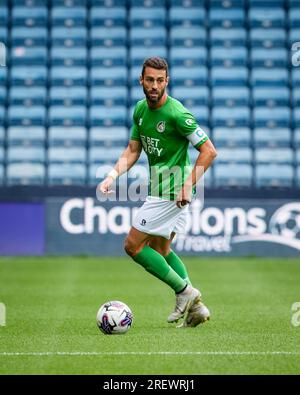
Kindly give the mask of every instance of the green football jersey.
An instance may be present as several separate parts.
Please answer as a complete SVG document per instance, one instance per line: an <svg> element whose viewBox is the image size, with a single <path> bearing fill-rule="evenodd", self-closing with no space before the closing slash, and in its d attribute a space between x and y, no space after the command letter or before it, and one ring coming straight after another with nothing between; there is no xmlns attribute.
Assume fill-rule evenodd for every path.
<svg viewBox="0 0 300 395"><path fill-rule="evenodd" d="M177 100L168 96L166 102L158 109L149 109L146 99L139 101L135 107L133 117L133 124L131 132L131 139L140 141L148 158L150 174L149 183L149 195L159 197L170 200L174 200L180 191L185 180L189 175L192 169L188 153L188 148L190 141L196 149L205 142L208 138L204 131L200 128L192 114Z"/></svg>

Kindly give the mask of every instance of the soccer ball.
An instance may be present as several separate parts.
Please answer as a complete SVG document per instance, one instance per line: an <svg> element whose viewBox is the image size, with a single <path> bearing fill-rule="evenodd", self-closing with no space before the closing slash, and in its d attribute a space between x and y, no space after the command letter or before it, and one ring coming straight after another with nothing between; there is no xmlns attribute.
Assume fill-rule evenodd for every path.
<svg viewBox="0 0 300 395"><path fill-rule="evenodd" d="M97 324L100 330L105 334L125 334L130 328L132 324L133 316L130 308L124 303L120 301L109 301L102 305L98 310L96 318Z"/></svg>

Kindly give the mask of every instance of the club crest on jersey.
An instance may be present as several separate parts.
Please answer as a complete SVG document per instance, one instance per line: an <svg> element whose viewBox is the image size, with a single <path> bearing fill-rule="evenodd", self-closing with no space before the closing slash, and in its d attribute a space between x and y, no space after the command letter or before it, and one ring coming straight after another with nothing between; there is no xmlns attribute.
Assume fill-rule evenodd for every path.
<svg viewBox="0 0 300 395"><path fill-rule="evenodd" d="M157 124L156 129L159 133L163 133L165 130L165 121L161 121Z"/></svg>

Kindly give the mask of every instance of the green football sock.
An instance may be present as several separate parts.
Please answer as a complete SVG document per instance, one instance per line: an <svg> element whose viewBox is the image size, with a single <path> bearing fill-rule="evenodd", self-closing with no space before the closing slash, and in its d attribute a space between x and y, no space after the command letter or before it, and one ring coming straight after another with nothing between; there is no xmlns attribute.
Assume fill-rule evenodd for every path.
<svg viewBox="0 0 300 395"><path fill-rule="evenodd" d="M173 251L171 251L165 258L165 259L172 269L183 279L189 284L191 284L191 282L189 278L187 270L185 265L178 255Z"/></svg>
<svg viewBox="0 0 300 395"><path fill-rule="evenodd" d="M168 264L163 256L149 246L145 246L139 253L133 256L133 260L141 265L150 273L156 277L170 286L176 293L181 291L187 286L187 282L178 275Z"/></svg>

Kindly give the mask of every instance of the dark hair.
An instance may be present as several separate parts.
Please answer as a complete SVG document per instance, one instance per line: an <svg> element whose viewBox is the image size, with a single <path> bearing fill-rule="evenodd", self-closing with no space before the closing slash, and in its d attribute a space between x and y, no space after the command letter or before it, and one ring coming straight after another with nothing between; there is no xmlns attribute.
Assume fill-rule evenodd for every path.
<svg viewBox="0 0 300 395"><path fill-rule="evenodd" d="M145 68L148 67L149 67L160 70L166 70L166 76L168 76L168 64L165 59L158 57L150 57L144 61L142 71L142 77L144 74Z"/></svg>

